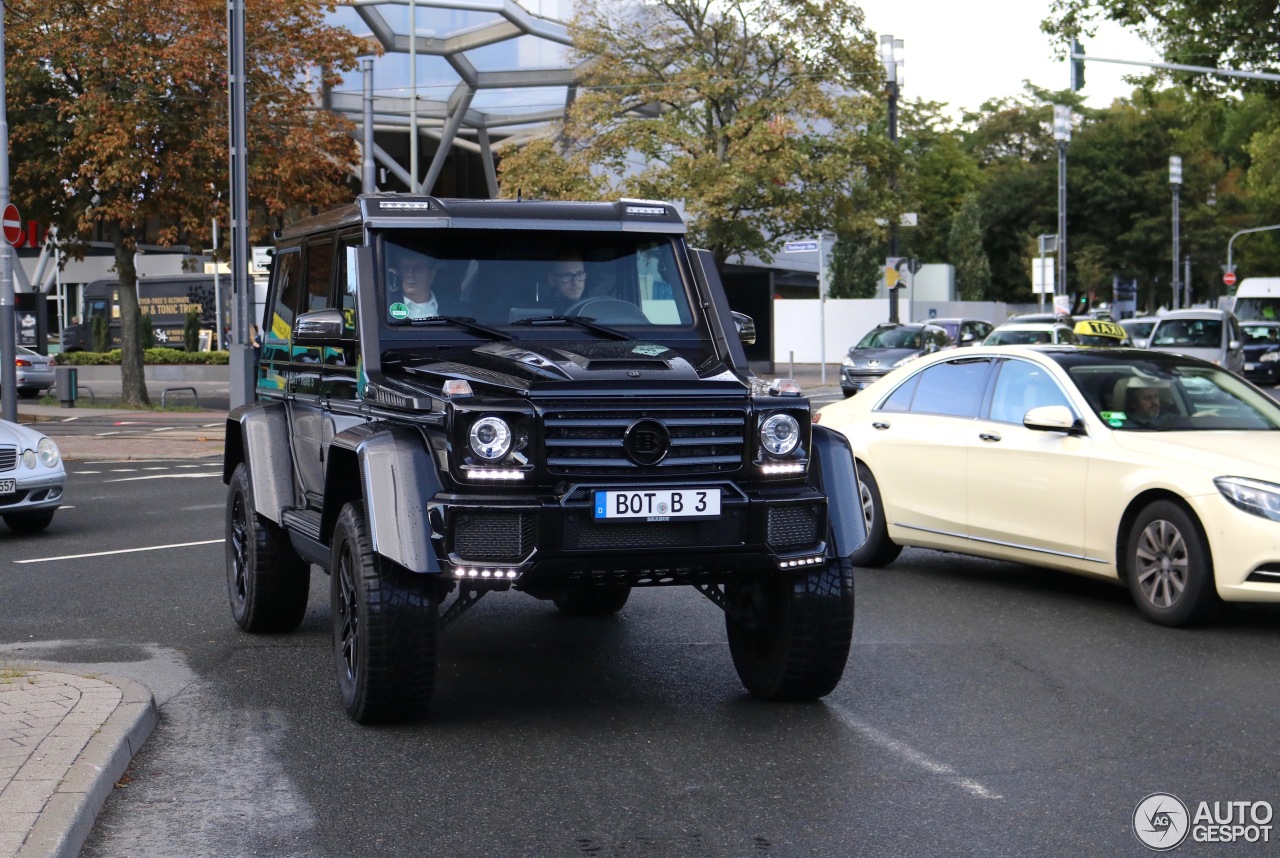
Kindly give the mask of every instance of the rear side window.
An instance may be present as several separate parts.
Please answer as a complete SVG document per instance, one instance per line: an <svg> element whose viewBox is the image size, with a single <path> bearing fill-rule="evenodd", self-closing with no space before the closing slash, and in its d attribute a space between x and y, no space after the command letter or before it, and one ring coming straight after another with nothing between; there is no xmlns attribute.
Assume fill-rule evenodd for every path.
<svg viewBox="0 0 1280 858"><path fill-rule="evenodd" d="M975 417L979 414L991 363L990 359L945 362L929 367L919 374L919 380L911 406L911 412L967 417Z"/></svg>

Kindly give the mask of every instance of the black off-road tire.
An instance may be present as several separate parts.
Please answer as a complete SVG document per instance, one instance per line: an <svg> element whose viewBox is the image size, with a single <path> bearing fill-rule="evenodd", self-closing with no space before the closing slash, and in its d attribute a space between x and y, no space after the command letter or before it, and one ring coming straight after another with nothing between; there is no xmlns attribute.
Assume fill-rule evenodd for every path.
<svg viewBox="0 0 1280 858"><path fill-rule="evenodd" d="M756 698L773 701L798 701L818 699L833 691L842 677L850 649L854 620L854 590L853 565L848 558L829 557L825 566L807 575L791 576L778 573L758 583L726 585L726 627L732 661L745 688Z"/></svg>
<svg viewBox="0 0 1280 858"><path fill-rule="evenodd" d="M1186 510L1171 501L1161 500L1148 505L1136 518L1126 541L1126 577L1131 594L1138 609L1148 620L1161 625L1174 626L1193 624L1208 618L1219 605L1214 580L1212 558L1200 529Z"/></svg>
<svg viewBox="0 0 1280 858"><path fill-rule="evenodd" d="M232 616L241 629L250 633L281 633L294 631L304 619L310 587L310 564L300 558L291 546L287 532L272 522L258 515L254 506L249 472L246 464L240 463L233 472L227 498L225 548L228 592Z"/></svg>
<svg viewBox="0 0 1280 858"><path fill-rule="evenodd" d="M858 492L867 536L865 542L851 554L852 565L863 567L881 567L892 563L902 551L902 547L893 542L888 535L884 508L877 482L864 463L858 462L856 469L858 481Z"/></svg>
<svg viewBox="0 0 1280 858"><path fill-rule="evenodd" d="M35 513L11 514L3 517L5 524L13 531L19 533L33 533L42 531L50 525L54 517L54 511L47 511Z"/></svg>
<svg viewBox="0 0 1280 858"><path fill-rule="evenodd" d="M631 590L631 586L599 586L587 585L568 590L553 600L557 608L566 615L579 617L602 616L617 613L625 606Z"/></svg>
<svg viewBox="0 0 1280 858"><path fill-rule="evenodd" d="M362 504L352 502L344 506L337 521L332 544L331 587L332 639L338 684L344 708L354 721L364 724L395 722L421 718L431 702L437 665L438 599L429 576L414 574L377 556L373 551Z"/></svg>

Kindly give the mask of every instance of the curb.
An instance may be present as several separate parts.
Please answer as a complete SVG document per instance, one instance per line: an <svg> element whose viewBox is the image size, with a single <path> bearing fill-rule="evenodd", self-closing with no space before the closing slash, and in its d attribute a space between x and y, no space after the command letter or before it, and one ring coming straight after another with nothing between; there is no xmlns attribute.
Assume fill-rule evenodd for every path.
<svg viewBox="0 0 1280 858"><path fill-rule="evenodd" d="M152 692L135 681L107 675L94 675L95 679L110 683L121 689L122 697L116 708L86 745L59 784L18 853L18 858L76 858L82 849L107 798L157 724L159 717ZM55 673L66 672L66 665L36 662L17 662L8 665L17 668Z"/></svg>

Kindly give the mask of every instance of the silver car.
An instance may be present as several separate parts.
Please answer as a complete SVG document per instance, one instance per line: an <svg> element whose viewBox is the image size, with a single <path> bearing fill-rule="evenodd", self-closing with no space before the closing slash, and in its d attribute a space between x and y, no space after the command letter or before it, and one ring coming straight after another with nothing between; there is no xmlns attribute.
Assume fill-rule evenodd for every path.
<svg viewBox="0 0 1280 858"><path fill-rule="evenodd" d="M41 531L49 525L62 502L66 474L58 448L52 439L28 426L0 420L0 516L11 530L23 533Z"/></svg>
<svg viewBox="0 0 1280 858"><path fill-rule="evenodd" d="M54 359L19 345L16 349L16 389L19 396L32 398L55 385Z"/></svg>
<svg viewBox="0 0 1280 858"><path fill-rule="evenodd" d="M1151 333L1148 345L1150 349L1186 355L1208 361L1237 375L1243 376L1245 359L1243 339L1238 321L1230 311L1219 309L1189 309L1171 311L1162 316Z"/></svg>

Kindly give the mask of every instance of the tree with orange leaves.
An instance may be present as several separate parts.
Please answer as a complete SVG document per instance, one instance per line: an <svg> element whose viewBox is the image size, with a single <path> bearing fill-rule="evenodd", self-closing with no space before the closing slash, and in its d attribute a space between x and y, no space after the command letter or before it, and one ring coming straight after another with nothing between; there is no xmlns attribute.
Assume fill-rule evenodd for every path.
<svg viewBox="0 0 1280 858"><path fill-rule="evenodd" d="M225 0L184 0L178 3L138 3L131 0L6 0L7 79L14 200L33 216L58 228L60 236L78 241L105 240L113 245L122 316L122 399L131 404L148 405L143 373L134 252L138 244L206 243L212 217L227 222L228 150L227 9ZM292 210L331 207L351 197L348 181L359 163L346 120L316 106L312 90L336 83L340 72L355 68L357 55L369 50L365 42L323 21L323 7L312 0L249 2L246 12L250 235L259 241Z"/></svg>

